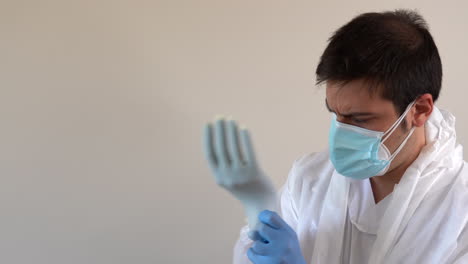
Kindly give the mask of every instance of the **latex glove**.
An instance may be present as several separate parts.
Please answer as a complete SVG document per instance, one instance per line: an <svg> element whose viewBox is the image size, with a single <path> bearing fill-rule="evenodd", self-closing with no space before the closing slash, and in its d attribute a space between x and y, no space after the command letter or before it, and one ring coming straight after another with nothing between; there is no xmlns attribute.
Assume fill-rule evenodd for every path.
<svg viewBox="0 0 468 264"><path fill-rule="evenodd" d="M255 230L258 223L258 214L264 209L276 210L276 191L271 181L263 172L258 165L250 138L248 130L244 128L239 132L236 122L233 120L226 121L221 117L215 121L214 127L211 123L206 124L204 134L204 142L205 154L216 181L218 185L222 187L228 191L243 204L246 216L249 224L250 230Z"/></svg>
<svg viewBox="0 0 468 264"><path fill-rule="evenodd" d="M255 231L251 238L255 240L252 246L247 252L248 258L255 264L270 264L274 263L289 264L306 264L305 260L302 254L296 233L277 213L266 210L260 213L258 217L261 223L257 231Z"/></svg>

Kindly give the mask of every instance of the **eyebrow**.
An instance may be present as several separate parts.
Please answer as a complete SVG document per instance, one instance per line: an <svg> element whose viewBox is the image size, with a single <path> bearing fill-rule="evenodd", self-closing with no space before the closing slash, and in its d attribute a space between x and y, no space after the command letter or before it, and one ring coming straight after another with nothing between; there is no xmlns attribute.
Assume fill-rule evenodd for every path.
<svg viewBox="0 0 468 264"><path fill-rule="evenodd" d="M367 112L350 112L352 113L342 114L341 115L341 116L346 117L351 117L364 116L368 116L375 115L375 113ZM335 111L334 111L330 108L328 104L327 99L325 99L325 104L328 111L332 113L335 113Z"/></svg>

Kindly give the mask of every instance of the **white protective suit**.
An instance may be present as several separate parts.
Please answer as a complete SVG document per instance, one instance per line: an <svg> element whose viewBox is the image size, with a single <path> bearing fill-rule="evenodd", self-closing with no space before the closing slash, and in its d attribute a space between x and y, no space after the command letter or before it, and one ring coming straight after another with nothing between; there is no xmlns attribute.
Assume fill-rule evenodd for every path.
<svg viewBox="0 0 468 264"><path fill-rule="evenodd" d="M285 184L280 190L279 213L283 218L297 233L303 254L307 263L320 264L345 263L349 264L428 263L440 264L447 263L468 263L468 232L467 228L468 214L468 167L463 160L462 147L456 143L455 118L446 111L435 108L425 125L426 145L417 158L406 171L399 183L395 187L392 193L379 203L375 204L369 180L357 180L345 177L337 173L329 160L328 152L305 155L295 161ZM247 237L248 227L244 226L234 249L234 264L252 263L247 259L246 252L253 242Z"/></svg>

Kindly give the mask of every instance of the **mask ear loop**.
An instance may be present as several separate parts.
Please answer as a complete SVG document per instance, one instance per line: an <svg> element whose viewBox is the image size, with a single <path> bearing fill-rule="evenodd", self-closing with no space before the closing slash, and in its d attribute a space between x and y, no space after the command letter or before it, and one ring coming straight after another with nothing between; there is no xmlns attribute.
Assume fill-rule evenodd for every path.
<svg viewBox="0 0 468 264"><path fill-rule="evenodd" d="M394 152L390 157L389 160L390 163L401 150L405 145L406 143L409 139L413 133L415 128L414 126L413 129L412 127L409 133L405 139Z"/></svg>
<svg viewBox="0 0 468 264"><path fill-rule="evenodd" d="M400 117L397 121L397 122L392 125L384 134L385 135L381 142L382 143L384 143L389 137L396 129L401 123L406 116L409 111L410 111L412 107L415 103L417 101L414 101L408 105L406 110L405 111Z"/></svg>

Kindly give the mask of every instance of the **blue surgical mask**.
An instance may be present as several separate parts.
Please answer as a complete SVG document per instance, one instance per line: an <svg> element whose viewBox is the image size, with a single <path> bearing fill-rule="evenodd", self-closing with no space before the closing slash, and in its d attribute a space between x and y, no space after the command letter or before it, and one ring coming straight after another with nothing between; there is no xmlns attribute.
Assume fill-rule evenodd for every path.
<svg viewBox="0 0 468 264"><path fill-rule="evenodd" d="M414 103L412 102L405 111L393 125L385 132L370 130L336 121L336 116L333 117L329 136L329 141L330 159L337 172L344 176L357 179L364 179L372 177L384 175L387 171L391 162L404 146L414 131L415 127L413 127L398 148L391 155L384 143L388 138L402 122Z"/></svg>

